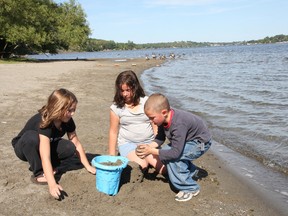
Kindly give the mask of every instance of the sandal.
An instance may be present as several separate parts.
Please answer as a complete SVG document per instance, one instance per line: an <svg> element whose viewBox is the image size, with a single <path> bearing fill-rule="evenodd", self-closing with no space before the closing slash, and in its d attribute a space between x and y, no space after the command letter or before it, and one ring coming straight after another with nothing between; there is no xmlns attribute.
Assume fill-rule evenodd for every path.
<svg viewBox="0 0 288 216"><path fill-rule="evenodd" d="M46 185L48 184L46 178L45 178L44 173L41 174L35 177L34 175L31 175L30 179L32 183L40 185ZM42 181L40 180L41 178L43 180ZM44 181L43 181L44 179L46 180Z"/></svg>
<svg viewBox="0 0 288 216"><path fill-rule="evenodd" d="M43 185L47 185L48 183L44 174L44 173L41 174L35 177L34 175L31 175L30 179L34 184ZM54 176L58 174L59 172L60 171L56 168L53 169L53 174ZM39 182L39 179L42 179L42 181L40 180Z"/></svg>

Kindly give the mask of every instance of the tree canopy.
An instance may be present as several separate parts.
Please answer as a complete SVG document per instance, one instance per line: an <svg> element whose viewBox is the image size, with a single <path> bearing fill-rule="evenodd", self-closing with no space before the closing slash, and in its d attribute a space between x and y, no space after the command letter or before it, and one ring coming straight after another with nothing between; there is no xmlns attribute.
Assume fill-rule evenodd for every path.
<svg viewBox="0 0 288 216"><path fill-rule="evenodd" d="M1 28L0 33L0 58L9 57L12 53L17 54L32 52L42 52L57 53L58 49L66 50L70 48L76 49L85 44L90 34L90 29L86 19L86 15L81 6L74 1L76 0L71 0L68 2L57 4L52 0L0 0L0 24Z"/></svg>
<svg viewBox="0 0 288 216"><path fill-rule="evenodd" d="M251 40L247 42L249 43L259 43L263 44L276 43L287 42L288 40L288 35L284 35L282 34L280 35L276 35L272 37L268 37L268 36L263 39L255 40Z"/></svg>

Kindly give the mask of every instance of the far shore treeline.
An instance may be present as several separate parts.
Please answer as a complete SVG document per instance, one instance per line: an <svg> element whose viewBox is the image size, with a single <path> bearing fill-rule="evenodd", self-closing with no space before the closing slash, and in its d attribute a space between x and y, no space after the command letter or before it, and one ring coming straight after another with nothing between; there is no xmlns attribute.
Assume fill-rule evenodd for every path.
<svg viewBox="0 0 288 216"><path fill-rule="evenodd" d="M65 51L86 51L121 50L160 48L168 48L177 47L179 48L213 46L258 44L269 43L288 42L288 35L278 35L257 40L230 42L217 42L219 43L205 42L179 41L171 42L136 44L130 40L126 43L118 43L112 40L107 40L90 38L91 32L85 13L81 5L74 0L70 0L63 3L56 3L52 0L0 0L0 58L7 58L29 54L42 53L57 53Z"/></svg>

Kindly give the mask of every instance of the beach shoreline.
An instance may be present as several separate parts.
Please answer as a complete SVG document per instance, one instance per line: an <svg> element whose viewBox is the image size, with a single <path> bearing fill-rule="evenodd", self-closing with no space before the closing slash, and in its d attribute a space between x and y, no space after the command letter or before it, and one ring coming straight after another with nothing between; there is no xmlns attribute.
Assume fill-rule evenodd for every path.
<svg viewBox="0 0 288 216"><path fill-rule="evenodd" d="M29 179L31 174L28 170L28 164L19 160L15 155L10 141L22 128L27 120L45 103L48 96L54 89L64 87L75 93L79 101L76 113L74 118L77 126L77 133L90 159L97 154L107 154L109 120L109 108L113 99L115 79L119 72L126 70L134 70L139 76L143 71L152 67L158 67L164 62L160 60L128 59L124 61L117 61L117 59L96 59L88 61L62 61L35 63L0 64L0 94L2 98L0 105L0 125L1 139L0 155L1 180L0 189L1 193L0 204L1 215L47 215L52 213L56 215L105 215L109 214L120 215L235 215L284 215L285 212L272 208L276 206L269 203L235 176L218 157L210 151L201 158L195 161L196 165L200 166L208 172L208 176L199 181L201 188L201 193L188 202L179 203L174 200L175 193L170 189L169 185L161 175L150 175L141 183L135 183L127 182L121 186L119 193L113 197L98 192L95 187L95 177L79 166L73 170L69 170L61 176L60 183L68 194L67 198L60 202L50 197L47 186L41 186L32 184Z"/></svg>

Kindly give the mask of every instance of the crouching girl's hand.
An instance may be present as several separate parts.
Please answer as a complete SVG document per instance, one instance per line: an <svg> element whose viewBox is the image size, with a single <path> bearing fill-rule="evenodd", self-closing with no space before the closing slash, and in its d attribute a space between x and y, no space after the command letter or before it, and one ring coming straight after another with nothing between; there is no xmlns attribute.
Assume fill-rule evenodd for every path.
<svg viewBox="0 0 288 216"><path fill-rule="evenodd" d="M49 191L52 196L56 199L59 199L61 195L61 191L63 191L63 188L58 184L56 183L51 186L49 186Z"/></svg>
<svg viewBox="0 0 288 216"><path fill-rule="evenodd" d="M96 173L96 168L92 166L88 166L87 169L88 172L95 175Z"/></svg>

